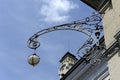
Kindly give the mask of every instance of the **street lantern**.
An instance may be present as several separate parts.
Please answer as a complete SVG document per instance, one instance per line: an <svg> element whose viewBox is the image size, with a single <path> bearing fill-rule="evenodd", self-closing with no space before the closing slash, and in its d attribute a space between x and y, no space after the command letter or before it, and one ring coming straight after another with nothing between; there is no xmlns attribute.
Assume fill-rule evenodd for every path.
<svg viewBox="0 0 120 80"><path fill-rule="evenodd" d="M40 61L40 60L39 56L35 53L31 55L28 57L28 63L33 66L37 65Z"/></svg>
<svg viewBox="0 0 120 80"><path fill-rule="evenodd" d="M35 53L36 49L40 46L40 44L37 40L38 37L42 35L53 31L62 30L71 30L83 33L84 34L87 36L88 36L88 38L78 50L77 52L78 56L80 56L79 53L81 51L84 49L86 50L86 48L90 47L90 48L94 45L92 44L96 41L95 40L93 36L92 37L93 33L95 33L95 37L96 35L98 42L99 40L100 34L100 30L102 30L101 19L102 21L100 14L98 13L93 13L92 15L86 18L72 22L59 25L47 28L39 31L30 37L28 41L28 46L29 48L34 50L34 53ZM33 66L37 65L39 63L40 59L38 55L34 54L32 54L33 55L29 56L28 61L29 64Z"/></svg>

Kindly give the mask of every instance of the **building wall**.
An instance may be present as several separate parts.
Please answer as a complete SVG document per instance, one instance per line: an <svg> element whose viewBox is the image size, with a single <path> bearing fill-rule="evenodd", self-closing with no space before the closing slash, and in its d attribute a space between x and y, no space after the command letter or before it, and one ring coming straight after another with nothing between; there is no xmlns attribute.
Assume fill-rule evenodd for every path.
<svg viewBox="0 0 120 80"><path fill-rule="evenodd" d="M66 75L67 76L65 76L60 80L109 80L109 77L108 64L106 56L103 56L103 54L105 51L102 47L102 49L93 51L91 54L88 58L91 58L90 62L87 62L87 64L85 59L81 59L70 69ZM101 62L97 62L93 63L93 61L97 60L95 59L99 59L100 61ZM103 42L101 45L104 44ZM93 57L94 55L94 59Z"/></svg>
<svg viewBox="0 0 120 80"><path fill-rule="evenodd" d="M120 57L118 57L118 53L116 54L110 59L108 63L109 67L110 77L111 80L119 80L120 78Z"/></svg>
<svg viewBox="0 0 120 80"><path fill-rule="evenodd" d="M104 33L105 39L105 43L107 47L107 49L114 40L115 42L114 35L118 32L116 31L120 30L120 0L112 0L112 6L108 8L105 12L105 14L103 18ZM110 80L119 80L120 78L120 57L118 55L118 53L114 55L108 62L110 76Z"/></svg>
<svg viewBox="0 0 120 80"><path fill-rule="evenodd" d="M60 74L64 74L67 73L68 70L75 64L77 60L73 58L67 57L61 62L60 67L60 69L58 71L59 77L61 78L64 77Z"/></svg>
<svg viewBox="0 0 120 80"><path fill-rule="evenodd" d="M120 30L120 0L112 0L112 6L110 7L106 10L104 15L102 16L104 16L103 19L104 33L105 39L105 43L107 47L111 44L114 39L114 36L118 30L119 28Z"/></svg>

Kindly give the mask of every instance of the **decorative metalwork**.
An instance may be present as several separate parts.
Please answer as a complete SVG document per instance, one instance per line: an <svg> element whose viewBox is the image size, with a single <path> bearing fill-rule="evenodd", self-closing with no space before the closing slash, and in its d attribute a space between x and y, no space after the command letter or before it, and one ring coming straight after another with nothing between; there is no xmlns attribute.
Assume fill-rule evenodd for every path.
<svg viewBox="0 0 120 80"><path fill-rule="evenodd" d="M91 16L80 20L74 21L73 22L60 25L51 27L46 29L41 30L33 35L33 36L29 38L28 43L28 47L32 49L36 49L35 50L40 46L40 44L37 40L38 37L42 35L53 31L62 30L72 30L80 32L88 36L88 38L83 45L79 48L77 52L79 56L79 52L83 49L90 49L90 48L94 42L95 41L96 41L94 38L93 33L95 33L95 35L97 38L98 39L99 39L100 33L101 29L102 31L101 19L102 21L100 14L95 12L95 14L94 12Z"/></svg>

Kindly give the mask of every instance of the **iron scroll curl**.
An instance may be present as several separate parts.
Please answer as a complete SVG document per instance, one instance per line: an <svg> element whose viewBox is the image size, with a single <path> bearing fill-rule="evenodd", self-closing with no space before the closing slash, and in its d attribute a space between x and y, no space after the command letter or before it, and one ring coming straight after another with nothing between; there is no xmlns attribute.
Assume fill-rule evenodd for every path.
<svg viewBox="0 0 120 80"><path fill-rule="evenodd" d="M90 47L95 40L93 36L92 38L93 33L96 31L96 27L100 32L102 30L101 19L102 21L100 14L98 13L93 13L91 16L80 20L74 21L73 22L64 24L51 27L50 27L46 29L41 30L36 33L32 36L30 37L27 43L29 48L32 49L36 50L39 46L40 48L40 42L38 41L37 40L38 37L44 34L55 31L62 30L72 30L80 32L88 36L88 38L82 46L78 49L77 53L79 54L79 51L84 48L89 47Z"/></svg>

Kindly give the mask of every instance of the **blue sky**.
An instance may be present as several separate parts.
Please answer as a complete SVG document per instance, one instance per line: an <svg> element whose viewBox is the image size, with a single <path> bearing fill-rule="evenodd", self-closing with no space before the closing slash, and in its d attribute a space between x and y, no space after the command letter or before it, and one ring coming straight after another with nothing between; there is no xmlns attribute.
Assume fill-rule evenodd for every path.
<svg viewBox="0 0 120 80"><path fill-rule="evenodd" d="M0 0L0 64L0 74L1 80L57 80L59 79L58 75L59 61L64 54L68 51L69 51L75 55L76 55L77 50L84 41L85 39L84 34L72 31L59 31L53 32L40 36L39 39L41 46L37 49L37 53L40 57L41 61L40 62L37 66L33 67L28 64L27 61L28 56L32 54L33 50L29 49L27 46L27 42L28 38L38 31L46 28L52 26L74 21L80 19L84 18L90 15L90 14L95 11L89 7L78 0Z"/></svg>

